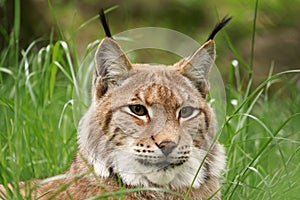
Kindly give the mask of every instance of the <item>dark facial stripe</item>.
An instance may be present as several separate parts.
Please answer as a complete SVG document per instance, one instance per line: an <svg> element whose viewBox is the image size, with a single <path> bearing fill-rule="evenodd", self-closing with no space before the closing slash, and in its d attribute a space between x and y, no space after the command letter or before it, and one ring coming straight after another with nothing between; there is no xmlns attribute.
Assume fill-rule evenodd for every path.
<svg viewBox="0 0 300 200"><path fill-rule="evenodd" d="M207 181L210 179L210 167L208 163L209 162L205 162L203 166L204 166L204 180Z"/></svg>
<svg viewBox="0 0 300 200"><path fill-rule="evenodd" d="M208 115L207 111L204 109L200 109L200 111L204 114L205 120L205 125L206 131L208 131L210 123L210 117Z"/></svg>
<svg viewBox="0 0 300 200"><path fill-rule="evenodd" d="M105 131L103 132L107 134L109 129L109 126L111 122L112 118L112 112L110 109L106 114L102 124L102 130Z"/></svg>

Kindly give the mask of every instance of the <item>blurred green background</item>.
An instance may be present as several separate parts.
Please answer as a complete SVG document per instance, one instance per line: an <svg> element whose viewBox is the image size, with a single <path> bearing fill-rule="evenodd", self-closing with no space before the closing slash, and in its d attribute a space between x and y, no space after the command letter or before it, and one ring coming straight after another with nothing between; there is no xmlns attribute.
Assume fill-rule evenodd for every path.
<svg viewBox="0 0 300 200"><path fill-rule="evenodd" d="M120 6L107 15L113 35L132 28L153 26L169 28L183 33L202 43L218 19L226 15L230 15L234 17L226 30L237 50L246 60L250 61L251 43L251 37L253 26L254 9L256 1L252 0L229 0L225 1L217 0L204 1L196 0L153 0L149 1L143 0L108 1L100 0L51 0L52 11L49 7L48 0L27 0L21 2L21 26L20 43L22 48L26 48L32 41L41 38L47 43L50 32L55 32L55 39L61 39L58 27L67 40L75 40L76 48L79 53L84 52L88 43L103 38L104 34L99 21L95 19L79 29L86 21L96 16L101 8L109 8L115 5ZM300 25L299 21L300 5L300 0L261 0L259 6L256 27L254 71L255 79L261 82L268 72L272 64L275 72L293 68L300 68ZM13 28L14 12L14 1L0 0L1 31L0 44L1 49L8 45L10 32ZM229 50L224 41L224 37L218 36L217 40L218 56L217 64L222 73L226 74L228 63L234 59L234 55Z"/></svg>

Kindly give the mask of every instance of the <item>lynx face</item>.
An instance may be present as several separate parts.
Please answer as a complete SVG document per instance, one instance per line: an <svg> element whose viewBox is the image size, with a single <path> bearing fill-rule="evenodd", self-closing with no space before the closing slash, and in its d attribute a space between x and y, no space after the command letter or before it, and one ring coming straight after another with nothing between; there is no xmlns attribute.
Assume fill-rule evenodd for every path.
<svg viewBox="0 0 300 200"><path fill-rule="evenodd" d="M112 173L119 174L125 184L135 186L145 186L156 185L174 188L189 187L197 173L198 168L203 164L194 184L193 187L198 188L207 179L211 177L218 177L225 164L225 157L223 148L219 143L215 143L211 151L205 156L212 142L214 135L215 118L211 108L206 101L206 97L208 90L206 79L209 69L213 63L215 55L214 42L210 40L197 50L192 56L183 59L172 66L141 64L131 64L122 50L112 39L106 38L100 44L96 53L96 68L93 83L93 98L91 106L80 122L79 131L79 137L80 151L88 160L100 177L107 178Z"/></svg>

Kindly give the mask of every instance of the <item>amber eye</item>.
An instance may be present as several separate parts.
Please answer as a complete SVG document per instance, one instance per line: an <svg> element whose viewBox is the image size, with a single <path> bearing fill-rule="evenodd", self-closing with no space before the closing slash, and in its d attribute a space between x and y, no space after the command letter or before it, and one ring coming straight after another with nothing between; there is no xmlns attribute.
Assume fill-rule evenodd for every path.
<svg viewBox="0 0 300 200"><path fill-rule="evenodd" d="M146 108L142 105L129 105L129 110L130 108L131 112L138 116L143 116L148 114L146 113L148 113Z"/></svg>
<svg viewBox="0 0 300 200"><path fill-rule="evenodd" d="M194 108L190 106L185 106L187 107L183 107L180 111L180 115L178 115L182 118L187 118L191 116L194 112L195 109Z"/></svg>

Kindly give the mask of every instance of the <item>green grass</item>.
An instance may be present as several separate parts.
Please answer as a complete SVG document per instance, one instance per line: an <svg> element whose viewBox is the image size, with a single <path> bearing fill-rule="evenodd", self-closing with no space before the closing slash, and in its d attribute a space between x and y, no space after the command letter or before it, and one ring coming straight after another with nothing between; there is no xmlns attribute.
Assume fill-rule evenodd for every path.
<svg viewBox="0 0 300 200"><path fill-rule="evenodd" d="M74 86L72 80L70 80L72 66L67 61L66 57L69 52L61 47L61 42L49 45L37 51L34 48L34 41L29 48L21 52L20 61L16 66L8 57L14 57L15 50L12 45L0 58L5 59L3 67L0 69L1 73L0 106L1 106L0 139L1 153L0 160L1 182L5 184L12 181L15 183L21 179L28 179L34 176L39 177L43 177L56 174L67 168L70 161L76 148L76 130L73 121L72 110L68 103L72 98ZM60 65L65 67L60 69Z"/></svg>
<svg viewBox="0 0 300 200"><path fill-rule="evenodd" d="M11 35L7 48L0 51L0 177L0 183L4 185L8 192L6 199L24 199L18 192L19 181L47 177L61 173L67 169L77 148L76 143L76 130L78 118L78 107L74 106L81 89L88 88L90 78L80 77L84 81L78 82L79 70L92 70L92 58L91 53L95 46L96 42L91 44L82 60L79 60L72 40L53 41L51 35L47 46L40 48L36 48L41 41L33 41L27 49L23 50L19 49L20 6L16 0L15 11L15 28ZM227 88L227 112L225 121L220 132L220 140L226 148L228 159L222 187L223 199L300 199L300 130L299 126L300 116L300 93L299 78L300 70L287 71L269 76L267 80L254 89L252 85L252 62L248 65L239 54L230 41L230 36L225 35L229 46L239 60L240 66L230 66L229 81ZM117 195L137 191L133 189L103 195L103 199L110 195ZM11 193L7 187L9 182L16 191ZM252 45L255 46L255 32L253 30ZM253 28L255 31L256 6L253 23ZM246 70L246 76L239 75ZM86 104L87 99L80 103ZM84 87L77 86L84 83Z"/></svg>
<svg viewBox="0 0 300 200"><path fill-rule="evenodd" d="M228 113L228 119L221 136L221 139L227 148L228 163L228 167L223 187L223 191L224 199L298 199L300 194L300 187L297 183L300 177L300 164L299 147L300 141L298 124L300 119L299 101L300 102L299 88L292 86L293 80L287 80L279 74L272 76L272 77L259 87L254 89L255 93L250 94L247 98L243 98L237 93L234 98L238 100L239 104L230 106ZM267 92L271 84L272 80L281 81L281 90L271 96ZM290 73L299 73L299 70L295 71L287 71L281 74ZM236 93L236 89L232 89L231 93ZM266 85L263 89L259 88ZM249 105L245 104L248 100Z"/></svg>

